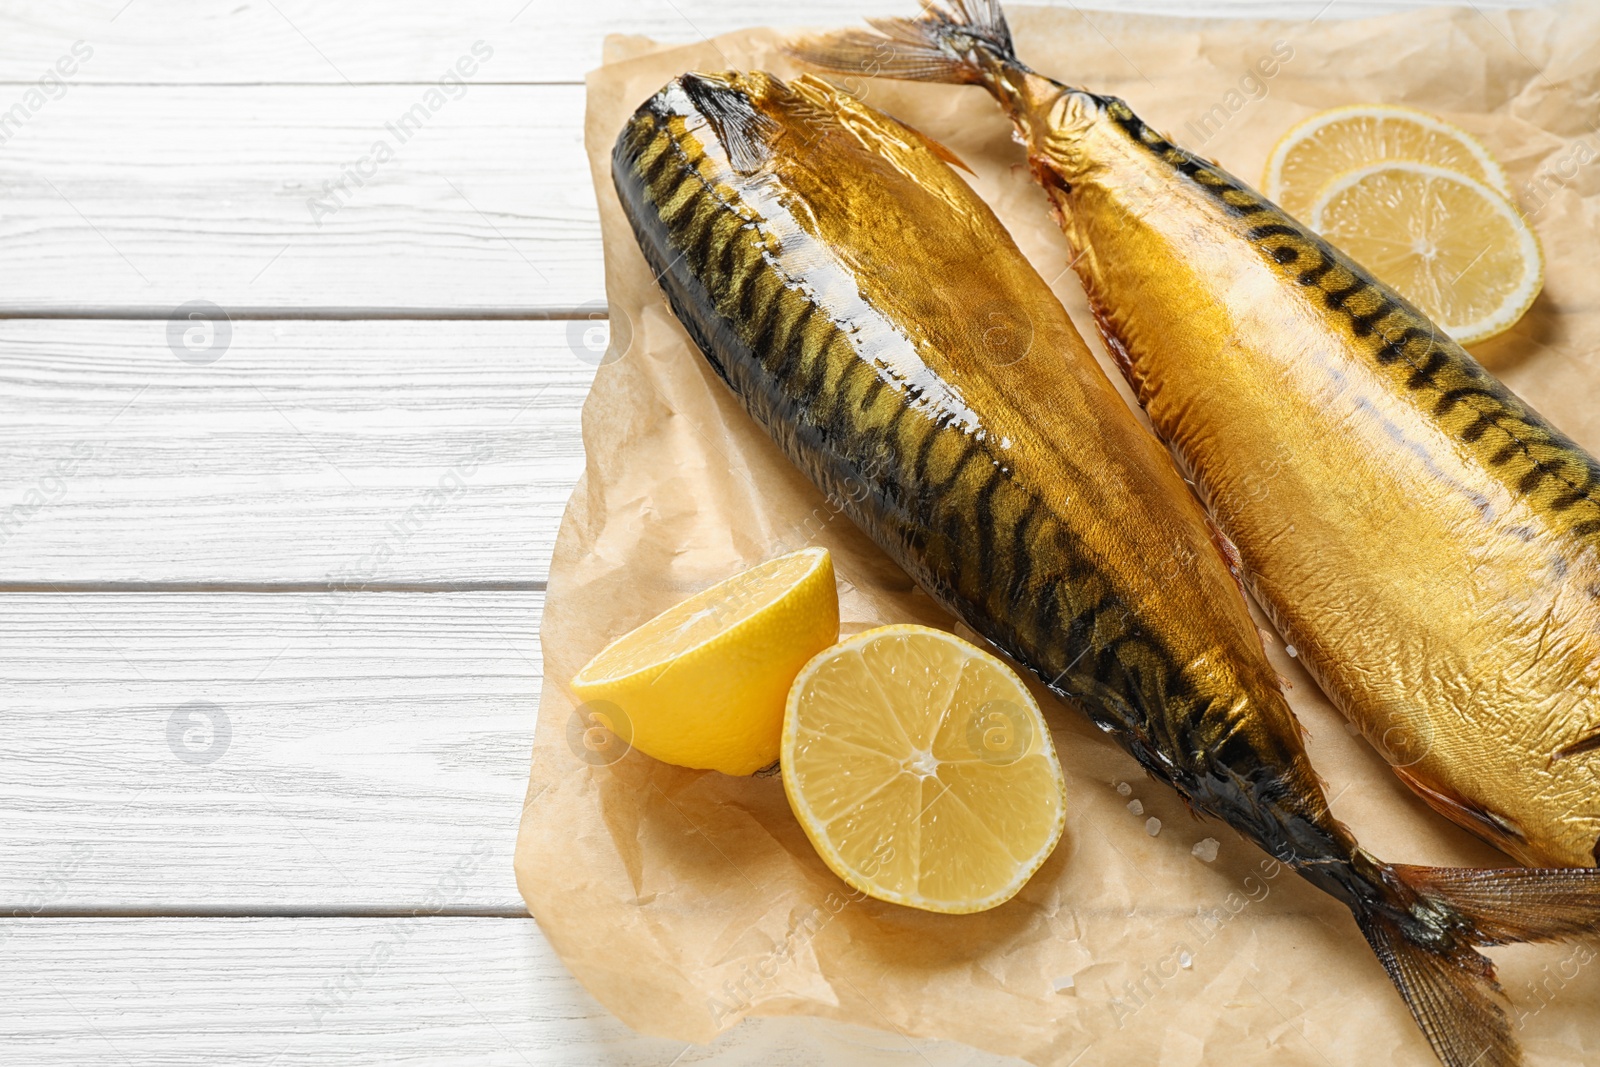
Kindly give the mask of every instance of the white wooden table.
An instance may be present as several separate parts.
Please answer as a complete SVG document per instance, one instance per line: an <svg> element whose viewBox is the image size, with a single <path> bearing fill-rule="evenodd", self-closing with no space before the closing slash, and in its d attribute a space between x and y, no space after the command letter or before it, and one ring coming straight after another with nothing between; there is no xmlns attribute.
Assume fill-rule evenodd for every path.
<svg viewBox="0 0 1600 1067"><path fill-rule="evenodd" d="M0 1061L7 1063L911 1064L999 1064L974 1050L796 1020L749 1022L706 1049L631 1034L566 974L518 899L510 864L540 678L538 634L547 561L560 511L582 463L577 416L593 370L582 316L604 306L600 246L581 140L584 71L597 62L602 34L620 31L684 40L756 23L853 23L864 11L846 0L783 5L775 0L411 0L5 0L0 5L0 586ZM1419 2L1213 0L1204 13L1343 17L1418 6ZM228 324L172 324L174 309L199 300L227 309ZM1135 0L1124 9L1196 14L1185 0Z"/></svg>

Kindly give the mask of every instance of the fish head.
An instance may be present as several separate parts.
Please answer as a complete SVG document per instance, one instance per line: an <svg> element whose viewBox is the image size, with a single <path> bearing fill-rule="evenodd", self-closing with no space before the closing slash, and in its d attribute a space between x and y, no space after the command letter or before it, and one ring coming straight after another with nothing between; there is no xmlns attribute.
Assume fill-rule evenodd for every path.
<svg viewBox="0 0 1600 1067"><path fill-rule="evenodd" d="M728 72L687 72L670 81L646 107L661 115L678 117L686 133L699 134L740 176L750 176L787 162L788 166L894 168L936 186L947 181L940 167L930 165L930 158L972 172L956 154L932 138L873 109L848 92L810 74L788 82L766 71ZM835 178L848 186L850 172L835 172Z"/></svg>
<svg viewBox="0 0 1600 1067"><path fill-rule="evenodd" d="M989 208L956 171L965 164L937 140L871 107L840 87L811 74L785 80L764 71L687 72L670 81L634 118L652 129L665 125L708 185L745 215L784 274L834 308L862 308L844 325L857 334L869 318L892 322L909 347L956 372L1022 364L1041 353L1069 350L1081 343L1060 304L1024 257L1004 253L1015 246Z"/></svg>

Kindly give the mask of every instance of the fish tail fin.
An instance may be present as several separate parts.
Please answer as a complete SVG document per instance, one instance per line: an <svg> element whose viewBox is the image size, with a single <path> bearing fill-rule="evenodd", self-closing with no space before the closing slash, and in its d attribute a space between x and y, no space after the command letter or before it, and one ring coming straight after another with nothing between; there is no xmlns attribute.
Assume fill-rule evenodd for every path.
<svg viewBox="0 0 1600 1067"><path fill-rule="evenodd" d="M834 73L886 77L914 81L966 84L986 82L995 66L1021 67L999 0L949 0L949 9L930 3L917 18L869 18L875 31L847 30L802 38L788 45L788 52L801 61Z"/></svg>
<svg viewBox="0 0 1600 1067"><path fill-rule="evenodd" d="M1450 1067L1512 1067L1523 1062L1493 964L1479 949L1515 943L1561 941L1600 935L1600 869L1479 869L1381 865L1384 900L1355 910L1359 926L1441 1062Z"/></svg>

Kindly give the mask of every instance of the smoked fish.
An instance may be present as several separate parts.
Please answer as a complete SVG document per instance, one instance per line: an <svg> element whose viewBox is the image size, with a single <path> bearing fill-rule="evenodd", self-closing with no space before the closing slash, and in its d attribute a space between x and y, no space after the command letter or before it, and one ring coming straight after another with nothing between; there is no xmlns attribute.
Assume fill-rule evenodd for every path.
<svg viewBox="0 0 1600 1067"><path fill-rule="evenodd" d="M1196 809L1222 819L1347 906L1449 1063L1507 1064L1514 1045L1478 945L1592 932L1600 909L1600 872L1468 871L1388 865L1367 854L1332 815L1214 529L1161 445L1138 423L1095 362L1065 311L986 206L953 171L948 153L920 134L808 76L788 84L766 73L683 74L635 111L612 152L614 186L649 266L710 368L789 457L938 602L1065 697Z"/></svg>
<svg viewBox="0 0 1600 1067"><path fill-rule="evenodd" d="M910 77L980 82L1008 111L1070 244L1101 333L1159 434L1169 444L1241 558L1252 591L1330 698L1388 759L1396 774L1435 809L1527 865L1600 865L1600 464L1522 401L1399 294L1231 174L1175 145L1118 101L1064 86L1017 63L999 10L987 0L895 27L900 38L879 37L874 69L904 66ZM841 63L854 68L868 35L856 36Z"/></svg>

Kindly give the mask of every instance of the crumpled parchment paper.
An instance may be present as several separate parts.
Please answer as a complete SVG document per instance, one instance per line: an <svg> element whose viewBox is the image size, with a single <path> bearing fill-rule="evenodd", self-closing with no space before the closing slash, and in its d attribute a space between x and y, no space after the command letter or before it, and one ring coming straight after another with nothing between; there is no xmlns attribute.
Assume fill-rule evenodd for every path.
<svg viewBox="0 0 1600 1067"><path fill-rule="evenodd" d="M689 69L761 68L795 74L773 31L755 30L665 51L642 39L611 39L605 66L589 76L586 137L604 233L612 344L582 414L588 467L569 504L554 552L543 631L545 680L516 862L519 886L541 929L579 980L626 1023L651 1034L705 1042L747 1015L812 1014L910 1035L952 1039L1040 1064L1432 1064L1432 1055L1345 911L1218 823L1198 821L1072 709L1042 693L1069 784L1070 821L1059 849L1016 899L984 915L937 916L857 897L823 866L790 813L777 777L736 778L669 767L615 744L597 751L583 744L588 722L563 685L607 641L705 585L785 550L821 543L835 554L845 634L890 621L953 623L792 467L713 376L671 314L630 234L609 179L609 148L627 115L672 76ZM1546 291L1515 331L1476 350L1486 364L1591 450L1600 449L1600 287L1600 132L1600 8L1575 5L1510 13L1449 8L1352 23L1190 21L1014 7L1009 12L1023 60L1058 78L1122 96L1148 121L1254 183L1273 142L1296 121L1321 108L1353 102L1400 102L1439 114L1477 134L1504 163L1548 253ZM849 87L952 148L977 171L972 181L1055 289L1112 377L1057 230L999 111L980 89L866 81ZM1342 721L1280 643L1271 646L1336 811L1380 857L1415 863L1502 865L1510 862L1429 812ZM1497 953L1522 1040L1534 1064L1600 1063L1600 971L1593 948L1552 945Z"/></svg>

